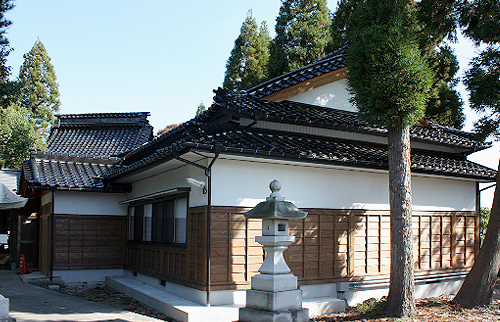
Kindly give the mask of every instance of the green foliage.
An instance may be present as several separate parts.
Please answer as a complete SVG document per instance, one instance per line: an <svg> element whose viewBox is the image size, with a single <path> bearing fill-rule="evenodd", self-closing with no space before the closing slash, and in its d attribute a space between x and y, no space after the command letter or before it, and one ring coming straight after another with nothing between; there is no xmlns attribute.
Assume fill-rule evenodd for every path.
<svg viewBox="0 0 500 322"><path fill-rule="evenodd" d="M463 103L458 91L454 88L458 81L456 77L458 70L458 60L449 46L439 47L445 38L455 39L456 25L458 18L456 0L423 0L418 2L407 1L416 5L414 27L416 34L416 40L424 56L434 75L428 102L425 108L425 117L433 122L460 129L463 125L465 118L463 110ZM352 24L352 14L356 8L366 2L365 0L341 0L332 20L332 39L327 50L332 51L340 47L348 41L347 26Z"/></svg>
<svg viewBox="0 0 500 322"><path fill-rule="evenodd" d="M489 220L491 211L491 208L481 207L480 210L480 235L481 245L482 243L485 235Z"/></svg>
<svg viewBox="0 0 500 322"><path fill-rule="evenodd" d="M453 41L456 41L456 31L459 18L459 5L462 1L452 0L421 0L417 2L417 15L421 31L421 44L422 48L427 48L432 49L442 43L446 38Z"/></svg>
<svg viewBox="0 0 500 322"><path fill-rule="evenodd" d="M249 11L245 20L242 25L239 36L235 41L234 47L226 64L226 71L223 86L227 89L248 89L268 79L267 68L269 57L269 45L271 39L267 27L266 22L263 21L259 29L255 20L252 16L252 12Z"/></svg>
<svg viewBox="0 0 500 322"><path fill-rule="evenodd" d="M465 1L461 9L460 25L463 29L463 33L474 41L479 45L482 42L488 44L500 43L500 2L497 0L474 0L472 1Z"/></svg>
<svg viewBox="0 0 500 322"><path fill-rule="evenodd" d="M13 23L5 18L5 13L10 10L14 7L12 0L0 0L0 83L4 83L8 82L9 77L11 68L7 64L7 57L11 51L11 49L9 46L9 42L6 36L6 31L8 27Z"/></svg>
<svg viewBox="0 0 500 322"><path fill-rule="evenodd" d="M330 38L330 12L326 5L326 0L282 0L282 4L276 22L276 36L273 40L270 51L269 74L271 78L279 76L291 71L301 68L323 57L326 52L325 50Z"/></svg>
<svg viewBox="0 0 500 322"><path fill-rule="evenodd" d="M463 127L465 120L465 116L463 110L463 102L455 86L458 82L456 75L459 70L459 63L451 47L445 45L435 50L429 50L427 53L427 60L431 67L434 74L434 81L430 93L430 97L427 103L426 109L425 118L435 123L459 129Z"/></svg>
<svg viewBox="0 0 500 322"><path fill-rule="evenodd" d="M353 96L352 100L358 108L361 117L370 123L384 125L390 127L407 126L415 124L424 114L429 92L432 82L432 72L423 57L417 38L418 29L413 1L383 0L367 0L357 5L349 19L346 30L347 37L350 41L348 52L348 64L350 68L348 76L349 91Z"/></svg>
<svg viewBox="0 0 500 322"><path fill-rule="evenodd" d="M20 105L28 109L35 122L42 130L45 133L54 120L54 112L58 112L60 107L59 92L55 73L50 59L42 42L38 39L35 43L31 51L24 55L24 62L20 69L19 80L21 90Z"/></svg>
<svg viewBox="0 0 500 322"><path fill-rule="evenodd" d="M332 17L331 30L331 38L329 43L327 47L327 51L331 52L343 46L348 41L347 34L347 27L349 23L349 20L355 8L365 0L341 0L338 2L338 6Z"/></svg>
<svg viewBox="0 0 500 322"><path fill-rule="evenodd" d="M0 167L11 168L15 168L19 169L23 160L26 160L30 158L29 149L44 149L45 145L42 139L38 129L34 123L30 118L28 111L26 109L15 104L11 104L6 108L0 109L0 138Z"/></svg>
<svg viewBox="0 0 500 322"><path fill-rule="evenodd" d="M197 109L196 116L198 116L202 114L202 113L206 111L206 108L204 104L202 103L204 102L201 102Z"/></svg>
<svg viewBox="0 0 500 322"><path fill-rule="evenodd" d="M371 298L363 302L356 305L355 310L360 313L361 313L370 318L376 317L383 316L385 312L387 303L387 297L380 298L382 299Z"/></svg>
<svg viewBox="0 0 500 322"><path fill-rule="evenodd" d="M469 99L471 108L477 112L482 116L475 125L476 130L483 139L491 134L499 136L500 122L500 49L496 48L490 46L478 56L473 59L469 69L466 73L464 82L469 92Z"/></svg>

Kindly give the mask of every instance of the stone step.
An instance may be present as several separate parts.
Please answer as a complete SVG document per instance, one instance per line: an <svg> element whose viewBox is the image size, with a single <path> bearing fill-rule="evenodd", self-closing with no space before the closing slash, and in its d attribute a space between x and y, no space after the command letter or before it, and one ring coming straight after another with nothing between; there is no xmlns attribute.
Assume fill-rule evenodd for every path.
<svg viewBox="0 0 500 322"><path fill-rule="evenodd" d="M307 298L303 299L302 304L303 307L309 309L309 314L310 316L343 312L345 311L346 305L345 301L337 298L329 297L319 297L315 298Z"/></svg>
<svg viewBox="0 0 500 322"><path fill-rule="evenodd" d="M124 276L119 276L115 277L106 277L106 284L111 287L139 301L144 304L157 310L171 317L180 322L186 321L193 322L202 322L211 321L230 322L238 320L238 310L240 306L233 305L217 306L212 306L208 307L188 300L149 285L143 283L132 278Z"/></svg>

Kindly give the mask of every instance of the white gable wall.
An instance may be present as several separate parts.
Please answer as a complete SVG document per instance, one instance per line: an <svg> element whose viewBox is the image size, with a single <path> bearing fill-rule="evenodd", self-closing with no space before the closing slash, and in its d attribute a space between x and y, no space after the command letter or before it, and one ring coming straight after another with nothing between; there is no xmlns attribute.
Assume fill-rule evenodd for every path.
<svg viewBox="0 0 500 322"><path fill-rule="evenodd" d="M69 191L56 191L54 195L55 214L74 215L102 215L125 216L127 213L127 208L118 204L125 194L93 192Z"/></svg>
<svg viewBox="0 0 500 322"><path fill-rule="evenodd" d="M349 103L349 97L351 97L347 90L347 79L342 79L337 81L318 87L303 93L290 98L287 100L298 102L327 107L354 112L357 112L356 107Z"/></svg>
<svg viewBox="0 0 500 322"><path fill-rule="evenodd" d="M207 181L203 170L190 165L182 165L181 167L163 172L157 173L151 176L132 182L132 192L129 194L123 194L121 197L121 201L137 198L150 194L182 187L190 187L191 189L189 196L189 206L194 207L207 204L207 195L202 193L202 188L192 187L186 182L186 178L193 178L202 181ZM207 166L206 159L203 165Z"/></svg>
<svg viewBox="0 0 500 322"><path fill-rule="evenodd" d="M298 207L305 208L388 210L388 172L363 172L356 169L350 170L300 166L280 164L219 159L213 166L213 176L212 205L217 206L245 206L252 207L271 194L268 185L273 179L277 179L281 182L283 187L282 194L286 199L295 203ZM435 211L440 210L475 211L475 182L448 178L426 177L413 175L413 202L415 210L423 210Z"/></svg>

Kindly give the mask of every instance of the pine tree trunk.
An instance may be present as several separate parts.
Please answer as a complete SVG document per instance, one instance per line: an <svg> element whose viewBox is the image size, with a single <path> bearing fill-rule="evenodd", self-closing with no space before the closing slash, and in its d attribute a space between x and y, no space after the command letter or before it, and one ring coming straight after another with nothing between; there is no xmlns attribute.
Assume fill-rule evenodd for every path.
<svg viewBox="0 0 500 322"><path fill-rule="evenodd" d="M408 126L389 128L388 133L389 186L390 194L391 250L391 264L389 294L387 301L387 315L395 317L410 318L414 316L416 312L414 298L414 270L413 247L412 224L412 203L410 157L410 130Z"/></svg>
<svg viewBox="0 0 500 322"><path fill-rule="evenodd" d="M497 173L496 185L490 217L483 243L476 260L472 268L459 291L452 301L465 307L483 306L490 304L494 287L500 267L500 191L499 187L500 181L500 177ZM499 172L500 170L500 161L499 163Z"/></svg>

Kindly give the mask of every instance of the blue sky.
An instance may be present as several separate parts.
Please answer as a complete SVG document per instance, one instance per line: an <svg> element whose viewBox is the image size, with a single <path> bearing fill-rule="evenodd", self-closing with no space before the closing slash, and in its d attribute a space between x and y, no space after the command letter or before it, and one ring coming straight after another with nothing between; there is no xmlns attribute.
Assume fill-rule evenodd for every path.
<svg viewBox="0 0 500 322"><path fill-rule="evenodd" d="M16 0L15 8L5 15L13 22L7 35L14 50L9 56L8 63L12 68L13 77L17 76L25 53L29 52L38 37L44 43L54 66L58 80L62 103L60 113L68 114L75 113L122 112L144 111L151 112L150 122L157 131L170 124L184 122L193 117L201 100L208 107L212 102L213 90L222 84L226 62L248 10L252 9L253 15L258 22L267 21L270 33L274 37L274 24L280 5L280 0L199 0L183 1L161 0L132 1L128 0L44 0ZM461 64L462 70L477 50L470 42L461 37L459 43L454 45ZM490 151L471 157L475 161L497 169L498 163L498 145ZM467 116L466 131L471 129L475 115L466 108ZM336 6L336 0L330 0L328 6L333 12ZM464 89L460 86L464 100L466 96Z"/></svg>

